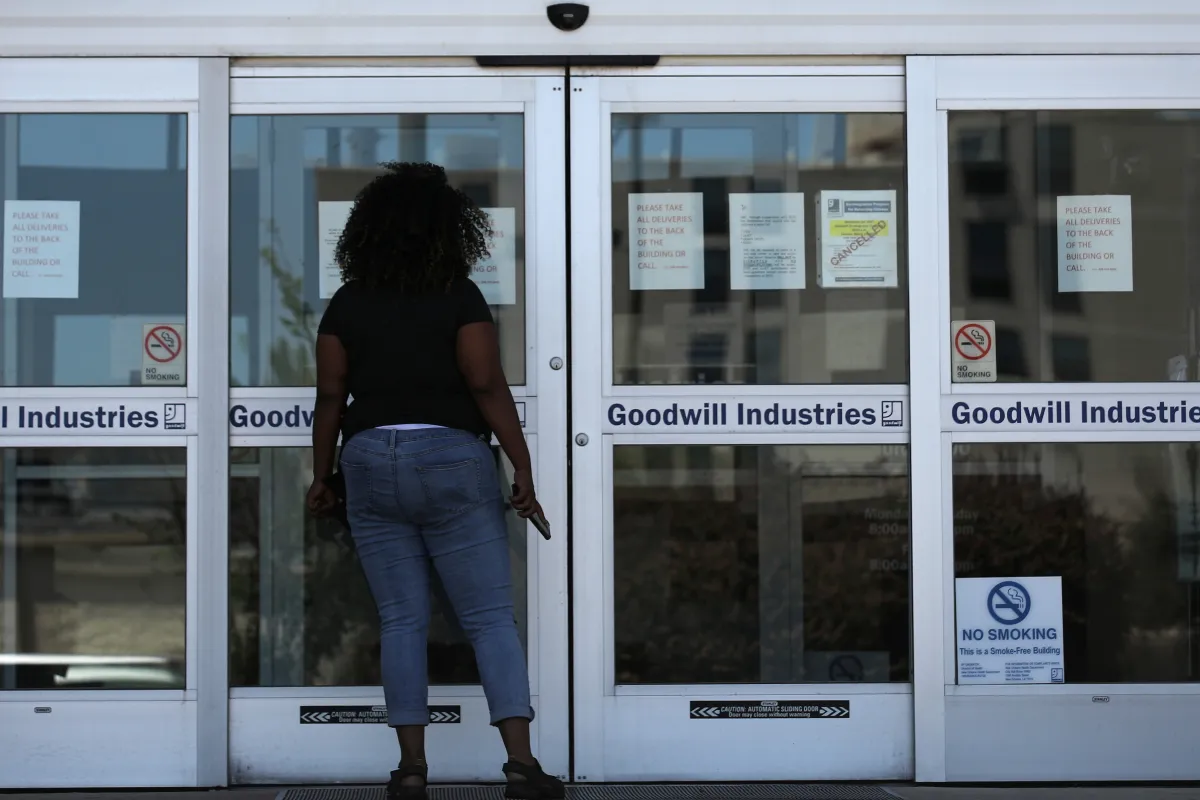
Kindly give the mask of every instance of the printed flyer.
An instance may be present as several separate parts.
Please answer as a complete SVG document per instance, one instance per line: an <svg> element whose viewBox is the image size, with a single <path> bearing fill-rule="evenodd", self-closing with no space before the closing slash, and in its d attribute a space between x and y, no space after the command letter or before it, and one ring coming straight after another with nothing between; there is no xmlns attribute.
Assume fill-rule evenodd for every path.
<svg viewBox="0 0 1200 800"><path fill-rule="evenodd" d="M833 190L819 192L818 199L817 251L819 256L818 283L822 288L894 288L898 286L898 271L896 231L896 192L892 190L867 191Z"/></svg>

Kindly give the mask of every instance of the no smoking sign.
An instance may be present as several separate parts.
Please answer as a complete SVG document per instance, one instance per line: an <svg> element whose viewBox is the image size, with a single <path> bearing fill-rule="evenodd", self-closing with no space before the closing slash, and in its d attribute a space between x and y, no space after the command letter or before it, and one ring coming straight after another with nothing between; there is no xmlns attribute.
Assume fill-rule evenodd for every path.
<svg viewBox="0 0 1200 800"><path fill-rule="evenodd" d="M959 383L996 382L995 323L991 320L958 320L951 323L952 343L952 382Z"/></svg>
<svg viewBox="0 0 1200 800"><path fill-rule="evenodd" d="M185 385L186 365L185 325L177 323L160 323L143 325L142 385Z"/></svg>

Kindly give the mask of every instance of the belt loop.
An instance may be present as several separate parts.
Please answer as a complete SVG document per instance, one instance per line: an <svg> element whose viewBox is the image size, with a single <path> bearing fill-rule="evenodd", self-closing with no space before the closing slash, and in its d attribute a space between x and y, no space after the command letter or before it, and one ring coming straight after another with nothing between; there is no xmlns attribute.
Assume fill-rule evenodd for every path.
<svg viewBox="0 0 1200 800"><path fill-rule="evenodd" d="M390 454L393 458L395 456L396 446L399 431L395 429L392 429L388 432L390 433L389 442L389 448Z"/></svg>

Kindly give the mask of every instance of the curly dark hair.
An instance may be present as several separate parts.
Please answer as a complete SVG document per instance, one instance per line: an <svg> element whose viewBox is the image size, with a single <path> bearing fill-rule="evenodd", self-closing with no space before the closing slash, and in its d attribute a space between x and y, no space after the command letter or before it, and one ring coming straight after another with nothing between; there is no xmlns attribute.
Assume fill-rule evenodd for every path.
<svg viewBox="0 0 1200 800"><path fill-rule="evenodd" d="M392 162L381 164L385 172L372 180L358 193L335 252L344 283L355 279L368 288L392 288L407 292L445 291L458 279L468 277L475 264L488 256L492 230L489 217L462 192L449 184L444 168L430 163Z"/></svg>

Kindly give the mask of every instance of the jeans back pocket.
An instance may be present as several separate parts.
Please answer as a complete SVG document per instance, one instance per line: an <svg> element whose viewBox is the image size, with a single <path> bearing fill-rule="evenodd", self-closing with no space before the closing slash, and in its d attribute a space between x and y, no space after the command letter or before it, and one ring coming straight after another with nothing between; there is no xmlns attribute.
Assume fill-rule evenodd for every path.
<svg viewBox="0 0 1200 800"><path fill-rule="evenodd" d="M427 502L433 507L442 511L454 513L463 511L478 505L482 499L481 463L477 456L468 459L451 463L422 466L416 468Z"/></svg>

